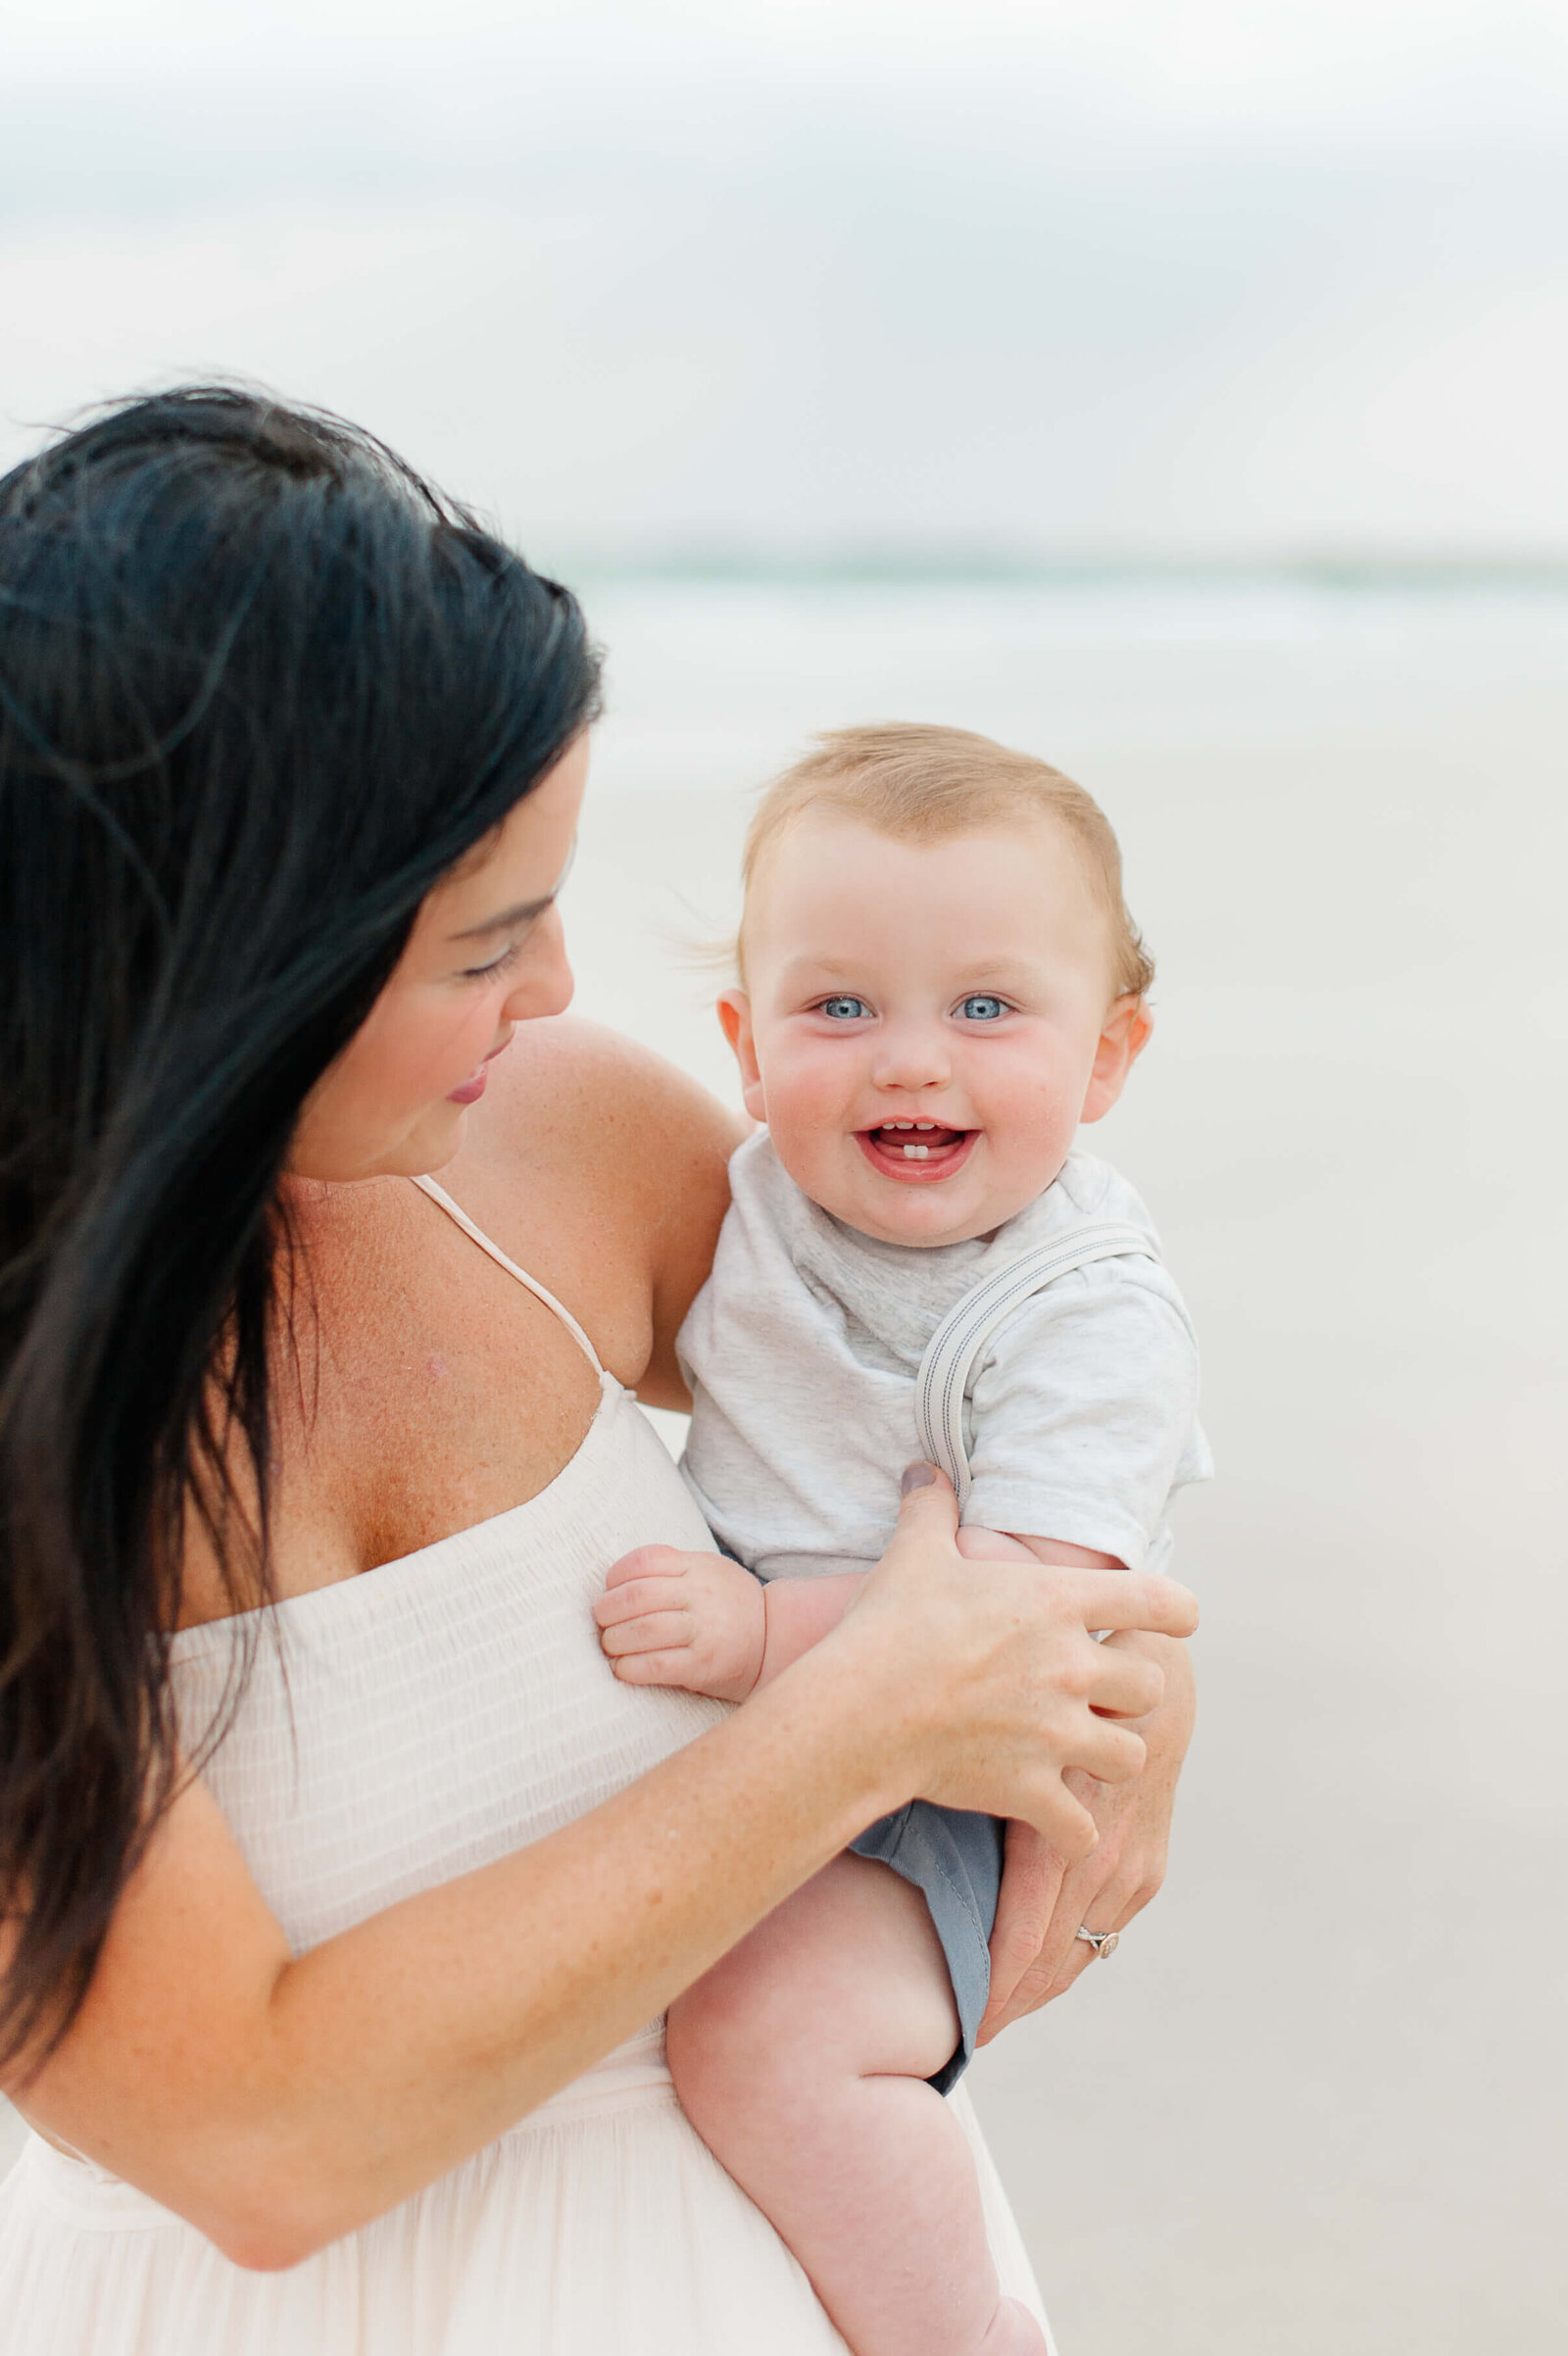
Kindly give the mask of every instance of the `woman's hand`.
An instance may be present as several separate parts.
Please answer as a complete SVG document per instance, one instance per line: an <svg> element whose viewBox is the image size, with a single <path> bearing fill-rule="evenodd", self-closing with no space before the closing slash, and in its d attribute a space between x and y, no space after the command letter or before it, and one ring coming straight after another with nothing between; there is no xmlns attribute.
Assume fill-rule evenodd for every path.
<svg viewBox="0 0 1568 2356"><path fill-rule="evenodd" d="M1126 1643L1094 1641L1096 1627L1186 1637L1198 1623L1195 1598L1169 1579L1114 1571L1060 1569L1043 1578L1038 1564L963 1561L956 1546L956 1508L951 1486L934 1467L911 1467L897 1536L842 1623L816 1653L859 1649L867 1704L896 1737L901 1716L909 1743L915 1794L945 1805L1024 1819L1070 1864L1089 1856L1101 1835L1085 1796L1098 1785L1127 1785L1146 1765L1145 1740L1129 1726L1154 1710L1164 1686L1160 1664ZM1072 1770L1094 1781L1074 1789L1065 1779ZM890 1805L911 1796L907 1779Z"/></svg>
<svg viewBox="0 0 1568 2356"><path fill-rule="evenodd" d="M977 2042L986 2043L1005 2026L1062 1993L1096 1956L1093 1946L1075 1937L1079 1926L1119 1931L1157 1893L1163 1879L1176 1785L1193 1728L1195 1699L1192 1666L1186 1644L1147 1631L1127 1631L1106 1641L1159 1668L1165 1682L1160 1701L1138 1726L1148 1755L1141 1774L1120 1786L1097 1785L1074 1769L1063 1779L1093 1816L1101 1838L1089 1854L1074 1862L1029 1823L1009 1821L1004 1877L992 1944L992 1991Z"/></svg>

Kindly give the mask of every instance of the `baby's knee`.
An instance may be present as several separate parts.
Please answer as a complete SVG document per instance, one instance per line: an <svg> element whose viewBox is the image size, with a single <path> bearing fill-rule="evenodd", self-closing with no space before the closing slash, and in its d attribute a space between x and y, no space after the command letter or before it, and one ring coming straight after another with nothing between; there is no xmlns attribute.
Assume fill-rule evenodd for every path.
<svg viewBox="0 0 1568 2356"><path fill-rule="evenodd" d="M773 2054L786 2053L793 2058L781 2067L795 2067L799 2049L811 2034L810 2009L792 1981L764 1967L762 1957L742 1950L725 1958L671 2004L665 2029L671 2073L709 2067L726 2071L740 2065L762 2069Z"/></svg>
<svg viewBox="0 0 1568 2356"><path fill-rule="evenodd" d="M771 2108L792 2088L798 2091L814 2065L815 2031L809 2008L798 1990L738 1968L731 1957L674 2001L666 2019L667 2063L681 2104L703 2132L736 2108Z"/></svg>

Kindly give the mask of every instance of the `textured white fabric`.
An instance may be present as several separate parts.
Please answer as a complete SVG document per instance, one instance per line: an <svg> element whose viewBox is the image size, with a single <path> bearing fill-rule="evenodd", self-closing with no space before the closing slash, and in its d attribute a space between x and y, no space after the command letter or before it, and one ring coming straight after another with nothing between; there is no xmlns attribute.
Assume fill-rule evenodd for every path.
<svg viewBox="0 0 1568 2356"><path fill-rule="evenodd" d="M283 2275L246 2274L145 2195L33 2137L0 2190L0 2341L9 2356L843 2356L843 2345L773 2230L704 2147L674 2101L657 2022L514 2130L388 2215ZM546 1491L525 1504L365 1576L289 1599L271 1614L237 1719L206 1773L262 1890L298 1952L397 1900L540 1838L626 1785L721 1717L723 1706L692 1695L618 1684L600 1653L590 1608L612 1561L642 1542L707 1547L710 1540L651 1425L608 1374L598 1414L577 1454ZM187 1631L175 1641L174 1683L186 1739L198 1740L220 1703L240 1621ZM955 2100L975 2141L999 2270L1015 2295L1037 2300L1022 2244L964 2101Z"/></svg>
<svg viewBox="0 0 1568 2356"><path fill-rule="evenodd" d="M963 1431L972 1484L961 1517L970 1524L1067 1542L1114 1555L1133 1569L1163 1569L1172 1551L1166 1506L1177 1488L1209 1477L1212 1463L1198 1419L1198 1351L1193 1328L1140 1197L1107 1163L1075 1152L1052 1186L989 1238L926 1249L886 1243L852 1230L810 1201L785 1172L764 1130L748 1140L730 1160L731 1198L710 1275L682 1326L677 1348L695 1401L683 1469L705 1519L730 1551L763 1577L822 1575L874 1562L891 1537L903 1465L923 1452L914 1415L915 1376L939 1323L975 1285L1084 1221L1123 1223L1148 1235L1154 1254L1131 1253L1077 1268L1027 1300L990 1334L974 1367Z"/></svg>

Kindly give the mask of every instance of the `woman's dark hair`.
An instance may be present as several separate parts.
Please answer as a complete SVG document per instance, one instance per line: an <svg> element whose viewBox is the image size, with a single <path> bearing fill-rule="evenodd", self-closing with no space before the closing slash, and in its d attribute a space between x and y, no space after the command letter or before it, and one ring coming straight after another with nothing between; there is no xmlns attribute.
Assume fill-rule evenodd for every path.
<svg viewBox="0 0 1568 2356"><path fill-rule="evenodd" d="M80 2006L114 1907L178 1775L168 1669L187 1514L204 1522L236 1612L268 1599L269 1359L277 1332L278 1178L305 1095L355 1032L395 964L422 897L545 773L597 710L598 669L578 607L368 436L337 419L224 387L194 387L116 406L0 480L0 1918L11 1951L0 1980L0 2062L47 2052Z"/></svg>

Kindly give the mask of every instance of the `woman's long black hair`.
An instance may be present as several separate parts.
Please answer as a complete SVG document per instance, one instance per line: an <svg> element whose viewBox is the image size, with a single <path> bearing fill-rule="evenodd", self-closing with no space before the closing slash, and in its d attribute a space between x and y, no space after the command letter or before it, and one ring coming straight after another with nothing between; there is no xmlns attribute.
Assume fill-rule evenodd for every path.
<svg viewBox="0 0 1568 2356"><path fill-rule="evenodd" d="M226 387L195 387L116 406L0 481L0 2064L47 2051L79 2008L115 1906L178 1774L167 1666L187 1515L205 1520L235 1610L265 1601L278 1179L304 1098L360 1024L397 959L422 896L547 770L597 709L597 665L577 606L355 427Z"/></svg>

